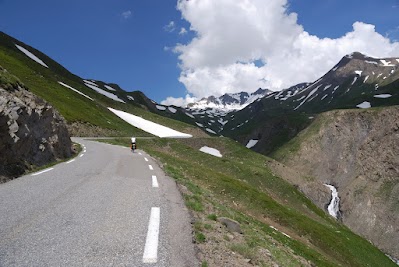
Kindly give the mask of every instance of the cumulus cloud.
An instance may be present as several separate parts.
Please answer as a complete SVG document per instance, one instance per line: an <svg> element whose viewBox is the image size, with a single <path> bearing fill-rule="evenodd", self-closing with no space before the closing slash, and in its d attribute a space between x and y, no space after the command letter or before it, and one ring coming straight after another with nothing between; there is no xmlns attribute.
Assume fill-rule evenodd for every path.
<svg viewBox="0 0 399 267"><path fill-rule="evenodd" d="M185 86L190 94L198 98L211 95L218 95L243 91L252 92L260 87L279 90L301 82L310 82L316 80L334 66L344 55L357 51L375 57L399 56L399 43L391 41L377 32L374 25L361 22L354 22L352 31L336 39L322 38L309 34L297 21L297 13L288 13L287 6L287 0L220 0L216 1L204 0L178 0L177 9L181 12L183 19L190 23L190 28L196 35L188 44L176 44L174 51L178 55L181 72L179 79ZM264 64L255 64L260 61Z"/></svg>
<svg viewBox="0 0 399 267"><path fill-rule="evenodd" d="M162 101L161 102L162 105L171 105L183 107L187 106L190 103L192 103L198 100L197 98L193 97L188 94L187 94L185 98L181 97L177 98L172 97L168 97L168 98Z"/></svg>
<svg viewBox="0 0 399 267"><path fill-rule="evenodd" d="M132 14L131 10L126 10L128 11L125 11L121 13L121 17L124 19L129 19L132 15Z"/></svg>

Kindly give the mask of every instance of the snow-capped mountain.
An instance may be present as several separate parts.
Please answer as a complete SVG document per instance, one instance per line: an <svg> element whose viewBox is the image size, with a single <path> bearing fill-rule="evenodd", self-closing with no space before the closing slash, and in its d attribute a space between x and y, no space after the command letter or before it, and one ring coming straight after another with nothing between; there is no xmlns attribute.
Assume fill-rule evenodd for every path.
<svg viewBox="0 0 399 267"><path fill-rule="evenodd" d="M399 58L388 58L380 59L372 58L357 52L347 55L343 59L321 78L302 89L293 91L292 88L271 94L268 98L280 101L284 107L291 109L312 112L316 112L328 110L336 108L360 108L371 107L377 105L381 105L379 99L391 98L392 94L385 92L383 88L399 79Z"/></svg>
<svg viewBox="0 0 399 267"><path fill-rule="evenodd" d="M212 96L204 98L197 102L189 104L187 108L194 109L205 109L209 108L214 109L225 111L240 110L244 108L256 100L272 92L267 89L263 89L259 88L256 92L251 93L243 92L231 94L225 94L219 97Z"/></svg>

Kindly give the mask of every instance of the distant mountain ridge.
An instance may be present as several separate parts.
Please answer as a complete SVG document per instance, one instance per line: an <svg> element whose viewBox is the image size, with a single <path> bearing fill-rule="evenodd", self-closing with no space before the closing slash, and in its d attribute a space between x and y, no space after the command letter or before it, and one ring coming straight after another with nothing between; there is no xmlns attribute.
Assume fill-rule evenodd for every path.
<svg viewBox="0 0 399 267"><path fill-rule="evenodd" d="M194 109L206 109L208 108L221 110L226 111L239 110L245 108L246 106L272 92L272 90L259 88L258 90L252 93L243 92L230 94L228 93L223 95L219 97L211 96L201 99L201 100L187 105L187 108Z"/></svg>

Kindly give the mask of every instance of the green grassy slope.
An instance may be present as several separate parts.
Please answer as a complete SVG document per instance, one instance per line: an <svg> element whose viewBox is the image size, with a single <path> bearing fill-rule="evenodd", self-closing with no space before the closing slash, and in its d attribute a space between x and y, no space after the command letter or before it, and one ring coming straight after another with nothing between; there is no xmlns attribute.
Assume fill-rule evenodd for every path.
<svg viewBox="0 0 399 267"><path fill-rule="evenodd" d="M296 257L302 258L317 266L396 266L384 254L364 239L353 233L346 227L334 220L324 212L311 203L301 192L278 176L274 175L268 166L269 158L251 151L228 139L222 138L205 138L201 139L181 140L146 139L138 140L140 147L159 159L169 175L188 188L192 192L185 196L187 206L197 213L202 213L204 218L210 217L209 210L215 211L216 216L228 216L240 222L244 230L245 241L237 252L255 256L261 247L271 250L276 243L289 250L280 249L272 254L282 266L301 266ZM223 154L223 159L202 153L198 149L204 145L216 148ZM201 241L205 242L207 234L212 230L202 229ZM269 224L287 233L290 238L272 229ZM127 144L129 140L115 140L114 143ZM257 264L262 265L262 259L258 259ZM200 223L207 225L207 219ZM282 258L278 253L286 253Z"/></svg>
<svg viewBox="0 0 399 267"><path fill-rule="evenodd" d="M160 116L147 111L140 104L128 99L126 95L134 95L121 90L118 85L113 85L117 92L112 92L127 103L117 102L107 97L97 93L93 90L85 86L81 78L73 74L44 54L37 50L1 32L0 33L0 65L4 68L11 74L16 76L30 91L46 100L51 104L64 116L68 123L78 122L93 125L105 129L112 130L122 136L149 136L150 134L144 132L128 124L120 119L106 108L111 107L131 113L172 128L179 131L195 131L196 128L187 124L171 119ZM45 62L49 68L42 66L28 57L16 48L15 44L22 46ZM76 89L94 99L93 101L59 84L59 81L64 83ZM99 86L103 87L104 83L98 82Z"/></svg>

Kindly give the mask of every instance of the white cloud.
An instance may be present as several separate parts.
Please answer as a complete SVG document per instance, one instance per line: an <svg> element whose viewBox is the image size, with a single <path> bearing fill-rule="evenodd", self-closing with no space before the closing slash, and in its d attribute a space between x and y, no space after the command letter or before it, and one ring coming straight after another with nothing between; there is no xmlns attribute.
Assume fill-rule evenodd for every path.
<svg viewBox="0 0 399 267"><path fill-rule="evenodd" d="M187 31L183 26L180 30L179 35L184 35L188 32Z"/></svg>
<svg viewBox="0 0 399 267"><path fill-rule="evenodd" d="M171 33L171 32L175 31L176 27L175 23L174 21L170 21L168 24L163 27L164 30Z"/></svg>
<svg viewBox="0 0 399 267"><path fill-rule="evenodd" d="M187 94L185 98L179 97L180 98L169 97L165 100L161 101L161 104L164 105L171 105L183 107L187 106L187 104L192 103L198 100L198 99Z"/></svg>
<svg viewBox="0 0 399 267"><path fill-rule="evenodd" d="M220 0L216 1L204 0L178 0L177 8L181 12L183 19L190 23L190 30L197 34L188 44L177 44L173 50L179 54L179 64L182 70L179 80L185 85L189 93L199 98L213 94L218 95L235 92L246 91L254 91L260 87L279 90L301 82L313 81L321 76L335 65L344 55L357 51L375 57L399 56L399 43L391 41L376 31L374 25L358 22L353 23L353 30L336 39L322 38L309 34L297 21L297 14L287 12L287 0ZM264 62L264 66L255 65L255 61Z"/></svg>
<svg viewBox="0 0 399 267"><path fill-rule="evenodd" d="M129 19L132 15L132 14L131 10L128 10L121 13L122 18L127 19Z"/></svg>

